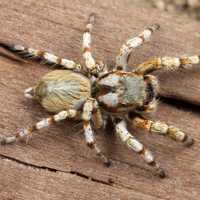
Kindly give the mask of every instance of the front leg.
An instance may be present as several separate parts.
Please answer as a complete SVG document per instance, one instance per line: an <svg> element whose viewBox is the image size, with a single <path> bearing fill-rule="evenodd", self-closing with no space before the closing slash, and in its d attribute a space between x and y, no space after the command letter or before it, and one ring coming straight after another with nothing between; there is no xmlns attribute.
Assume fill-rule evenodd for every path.
<svg viewBox="0 0 200 200"><path fill-rule="evenodd" d="M83 58L84 59L87 70L89 73L90 74L98 76L100 72L101 73L106 73L107 71L107 66L101 61L95 61L94 57L92 56L91 47L92 38L91 35L95 20L95 14L93 13L91 14L90 14L86 27L86 28L83 34L82 48Z"/></svg>
<svg viewBox="0 0 200 200"><path fill-rule="evenodd" d="M178 58L176 57L167 57L155 58L145 62L139 65L133 72L137 74L142 74L142 75L150 73L156 70L162 70L160 69L167 70L172 70L170 71L176 70L180 68L186 68L190 65L195 64L199 64L200 62L200 56L196 55L194 55L194 56Z"/></svg>
<svg viewBox="0 0 200 200"><path fill-rule="evenodd" d="M133 125L138 128L144 129L150 132L155 133L161 135L168 136L173 139L177 141L183 142L187 147L191 146L194 142L194 140L184 132L180 130L180 129L173 126L168 125L164 122L158 121L154 121L140 117L137 116L132 119L133 121Z"/></svg>
<svg viewBox="0 0 200 200"><path fill-rule="evenodd" d="M87 144L90 148L95 150L97 155L98 155L106 166L110 166L111 162L101 151L101 150L96 143L90 121L91 121L92 117L92 112L98 110L98 105L96 100L92 98L89 98L84 105L83 110L82 116L83 124L84 133L85 139Z"/></svg>
<svg viewBox="0 0 200 200"><path fill-rule="evenodd" d="M131 135L127 129L126 124L126 122L122 120L123 121L118 122L116 125L115 129L117 134L123 143L125 143L127 147L128 147L142 156L147 164L153 167L157 175L158 175L162 178L166 177L165 176L165 173L163 169L160 167L158 163L156 163L155 159L151 152L147 149L132 135Z"/></svg>
<svg viewBox="0 0 200 200"><path fill-rule="evenodd" d="M121 46L120 51L116 58L116 69L121 70L127 71L128 62L131 52L136 48L140 46L145 42L149 40L153 32L160 28L158 24L155 24L146 29L136 37L130 39L126 41L126 43Z"/></svg>

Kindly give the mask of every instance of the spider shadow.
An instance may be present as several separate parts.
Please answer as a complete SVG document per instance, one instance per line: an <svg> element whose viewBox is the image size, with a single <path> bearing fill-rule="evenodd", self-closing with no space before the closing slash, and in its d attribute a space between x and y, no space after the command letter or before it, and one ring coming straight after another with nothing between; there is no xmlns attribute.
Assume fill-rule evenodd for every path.
<svg viewBox="0 0 200 200"><path fill-rule="evenodd" d="M102 133L101 134L103 133L102 142L103 147L105 147L104 150L107 156L110 157L114 154L116 146L116 141L117 139L115 135L114 125L111 119L109 117L107 120L107 124L104 130L103 129L100 131L101 130L97 131Z"/></svg>

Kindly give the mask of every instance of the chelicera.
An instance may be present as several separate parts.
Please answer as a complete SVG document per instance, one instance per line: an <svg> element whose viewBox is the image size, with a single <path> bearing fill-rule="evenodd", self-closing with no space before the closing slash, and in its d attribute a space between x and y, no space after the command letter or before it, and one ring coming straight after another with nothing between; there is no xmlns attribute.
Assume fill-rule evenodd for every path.
<svg viewBox="0 0 200 200"><path fill-rule="evenodd" d="M60 58L47 52L25 47L21 45L17 45L0 42L1 47L13 52L24 58L30 58L42 62L43 64L54 65L61 68L61 70L54 70L47 74L34 86L25 90L25 97L35 99L49 112L55 113L55 115L42 120L32 126L20 130L16 135L10 136L1 135L0 144L8 144L13 143L22 138L29 138L32 132L48 126L59 121L71 118L82 120L85 139L89 147L94 150L106 165L110 166L110 161L100 149L94 136L93 127L100 128L106 127L107 122L112 122L115 132L125 145L143 157L146 163L150 165L160 177L165 177L165 172L156 161L151 152L131 134L127 128L127 123L131 122L136 127L158 134L168 136L175 140L183 142L188 146L193 145L193 139L178 128L159 121L154 121L148 118L146 114L154 111L157 104L157 97L158 83L157 78L149 73L158 70L175 70L183 67L189 64L196 64L200 63L200 57L196 55L194 56L178 58L174 57L167 57L155 58L139 65L129 70L128 65L128 60L130 55L134 48L138 47L148 40L153 33L160 27L156 24L144 30L139 36L129 39L120 49L119 53L116 58L116 63L112 70L108 70L107 65L102 62L97 62L93 57L91 51L91 33L94 23L94 14L90 14L83 37L82 53L85 64L84 66L80 65L71 60Z"/></svg>

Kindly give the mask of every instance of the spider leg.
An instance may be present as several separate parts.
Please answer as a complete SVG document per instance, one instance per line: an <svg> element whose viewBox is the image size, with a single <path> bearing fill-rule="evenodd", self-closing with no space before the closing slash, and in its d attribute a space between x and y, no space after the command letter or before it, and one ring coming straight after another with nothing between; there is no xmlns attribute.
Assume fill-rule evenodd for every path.
<svg viewBox="0 0 200 200"><path fill-rule="evenodd" d="M145 42L149 40L153 32L157 30L160 26L157 24L155 24L146 29L136 37L130 39L126 41L126 43L122 45L122 46L119 51L119 53L116 58L116 69L121 69L125 71L127 71L128 62L130 55L134 48L136 48L140 46Z"/></svg>
<svg viewBox="0 0 200 200"><path fill-rule="evenodd" d="M178 128L177 128L173 126L168 125L164 122L157 121L153 121L148 119L145 119L141 117L135 116L137 117L133 118L133 123L135 127L147 130L150 132L155 133L161 135L168 136L173 139L177 141L183 142L187 147L191 146L194 142L194 140L185 133Z"/></svg>
<svg viewBox="0 0 200 200"><path fill-rule="evenodd" d="M166 177L165 176L165 173L163 169L160 167L158 163L156 163L155 159L151 152L147 149L144 146L144 145L139 142L134 136L130 134L128 130L127 131L126 122L123 120L119 122L116 125L115 129L117 134L123 143L125 143L127 147L128 147L132 150L136 152L142 156L147 164L153 167L157 175L158 175L162 178Z"/></svg>
<svg viewBox="0 0 200 200"><path fill-rule="evenodd" d="M27 139L30 137L33 132L34 131L47 127L48 127L52 124L58 122L67 118L73 118L77 115L77 111L75 110L70 109L68 110L59 112L59 113L48 118L46 118L38 122L34 125L27 128L25 128L21 129L18 133L12 136L4 136L0 135L0 144L3 145L10 144L18 141L19 140L26 138Z"/></svg>
<svg viewBox="0 0 200 200"><path fill-rule="evenodd" d="M89 72L93 74L97 74L98 76L98 73L103 72L101 73L107 72L107 66L101 61L95 61L95 60L92 55L91 48L91 41L92 43L91 35L95 20L95 14L93 13L91 14L90 14L86 27L86 28L83 34L82 48L83 58L85 62L86 67Z"/></svg>
<svg viewBox="0 0 200 200"><path fill-rule="evenodd" d="M200 62L200 56L196 55L192 56L179 58L175 57L167 57L155 58L141 64L137 67L136 68L133 72L139 74L147 74L153 72L153 71L162 69L165 70L176 70L180 68L187 68L191 66L193 64L199 64Z"/></svg>
<svg viewBox="0 0 200 200"><path fill-rule="evenodd" d="M92 119L94 124L97 129L102 128L104 126L104 122L103 119L102 114L99 108L95 109L94 108L93 114L93 118Z"/></svg>
<svg viewBox="0 0 200 200"><path fill-rule="evenodd" d="M47 52L31 48L23 47L25 46L19 45L11 44L4 42L1 41L0 43L0 47L12 52L12 53L16 54L20 57L26 59L30 59L38 61L42 64L48 65L50 66L55 65L59 67L63 68L80 72L82 70L80 64L75 63L74 61L63 58L60 58L57 56Z"/></svg>
<svg viewBox="0 0 200 200"><path fill-rule="evenodd" d="M94 24L95 18L94 14L91 14L89 17L86 27L86 28L83 34L83 41L82 48L83 56L87 69L91 70L95 68L95 61L92 55L91 50L91 34Z"/></svg>
<svg viewBox="0 0 200 200"><path fill-rule="evenodd" d="M82 116L84 132L85 139L87 144L90 148L95 150L97 155L98 155L106 166L110 166L111 162L102 152L101 150L96 143L90 121L92 118L92 113L95 109L99 109L97 107L97 103L95 99L89 98L84 105L83 110Z"/></svg>

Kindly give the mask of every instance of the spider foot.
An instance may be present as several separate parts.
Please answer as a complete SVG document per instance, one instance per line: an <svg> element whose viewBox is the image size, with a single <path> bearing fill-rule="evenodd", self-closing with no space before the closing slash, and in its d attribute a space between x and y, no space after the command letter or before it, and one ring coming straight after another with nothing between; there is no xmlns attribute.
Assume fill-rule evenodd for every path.
<svg viewBox="0 0 200 200"><path fill-rule="evenodd" d="M159 167L156 171L156 175L160 177L161 178L165 178L166 177L166 173L165 173L164 169L163 169Z"/></svg>
<svg viewBox="0 0 200 200"><path fill-rule="evenodd" d="M112 161L110 159L106 158L104 162L104 164L106 167L110 167L112 165Z"/></svg>
<svg viewBox="0 0 200 200"><path fill-rule="evenodd" d="M0 136L0 145L5 145L6 143L6 137L1 135Z"/></svg>
<svg viewBox="0 0 200 200"><path fill-rule="evenodd" d="M159 168L156 173L156 175L160 177L161 178L165 178L166 176L166 175L165 171L161 168Z"/></svg>
<svg viewBox="0 0 200 200"><path fill-rule="evenodd" d="M162 168L155 162L155 161L150 164L153 166L155 166L155 175L161 178L165 178L166 176L165 170Z"/></svg>
<svg viewBox="0 0 200 200"><path fill-rule="evenodd" d="M32 137L32 134L30 134L26 136L25 141L27 145Z"/></svg>
<svg viewBox="0 0 200 200"><path fill-rule="evenodd" d="M103 163L106 167L110 167L111 165L111 160L109 159L104 155L96 144L93 144L93 148L94 147L96 151L98 156L100 157L103 162Z"/></svg>
<svg viewBox="0 0 200 200"><path fill-rule="evenodd" d="M16 141L16 137L15 136L11 136L5 137L7 136L0 135L0 145L12 144L13 143Z"/></svg>
<svg viewBox="0 0 200 200"><path fill-rule="evenodd" d="M188 136L187 136L183 143L185 145L183 146L189 147L193 145L194 143L194 139Z"/></svg>

